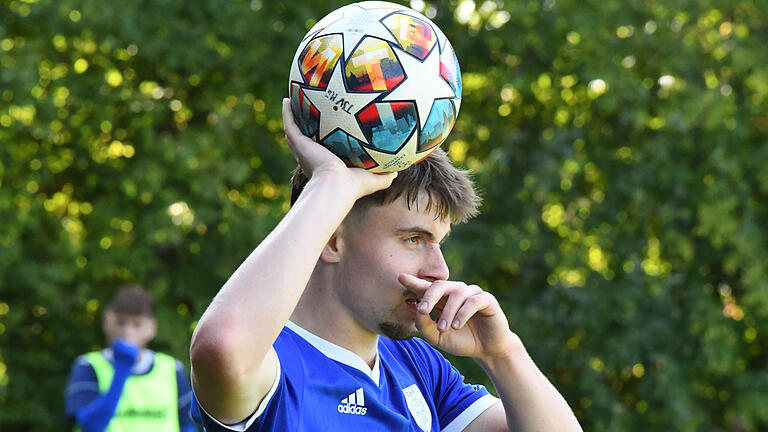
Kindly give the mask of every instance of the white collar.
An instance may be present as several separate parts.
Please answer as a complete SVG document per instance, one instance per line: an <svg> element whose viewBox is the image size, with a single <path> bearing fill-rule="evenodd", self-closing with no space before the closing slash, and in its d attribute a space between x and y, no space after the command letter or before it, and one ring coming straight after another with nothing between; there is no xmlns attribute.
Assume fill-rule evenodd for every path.
<svg viewBox="0 0 768 432"><path fill-rule="evenodd" d="M378 351L372 369L363 359L353 352L326 340L304 329L289 320L285 325L327 357L341 363L364 372L368 377L378 385L380 377L380 357Z"/></svg>

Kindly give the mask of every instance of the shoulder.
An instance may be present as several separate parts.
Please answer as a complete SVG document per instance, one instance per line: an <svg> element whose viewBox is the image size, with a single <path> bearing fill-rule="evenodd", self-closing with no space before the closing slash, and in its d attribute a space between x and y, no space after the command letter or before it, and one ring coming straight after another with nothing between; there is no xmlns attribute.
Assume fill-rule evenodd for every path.
<svg viewBox="0 0 768 432"><path fill-rule="evenodd" d="M312 350L312 346L299 335L286 326L282 330L273 344L273 348L282 367L290 369L292 364L296 364L300 365L304 363L304 357L311 354Z"/></svg>
<svg viewBox="0 0 768 432"><path fill-rule="evenodd" d="M177 372L185 372L186 367L182 361L170 355L160 352L151 351L155 362L159 361L164 362L167 364L172 364L174 368Z"/></svg>
<svg viewBox="0 0 768 432"><path fill-rule="evenodd" d="M85 353L78 356L73 362L72 366L75 367L81 367L86 366L90 367L90 365L89 356L93 354L93 353L88 352L90 353Z"/></svg>
<svg viewBox="0 0 768 432"><path fill-rule="evenodd" d="M389 352L400 361L409 360L417 363L430 362L437 360L444 360L444 357L439 352L426 342L419 338L414 338L406 340L394 340L384 337L380 337L380 346Z"/></svg>
<svg viewBox="0 0 768 432"><path fill-rule="evenodd" d="M185 364L178 359L167 354L156 352L152 352L152 359L151 370L164 370L169 372L173 370L178 380L186 380L187 374Z"/></svg>
<svg viewBox="0 0 768 432"><path fill-rule="evenodd" d="M72 376L79 375L92 375L95 380L95 372L91 362L91 358L95 353L92 352L79 355L72 363L70 375Z"/></svg>
<svg viewBox="0 0 768 432"><path fill-rule="evenodd" d="M88 359L87 354L84 354L77 357L73 362L70 371L70 383L81 381L96 381L96 375L93 367Z"/></svg>
<svg viewBox="0 0 768 432"><path fill-rule="evenodd" d="M414 376L427 387L432 388L440 381L441 377L447 376L451 368L450 363L435 349L426 342L419 338L414 338L407 340L393 340L381 336L380 343L380 353L384 362L394 371L399 371L404 376Z"/></svg>

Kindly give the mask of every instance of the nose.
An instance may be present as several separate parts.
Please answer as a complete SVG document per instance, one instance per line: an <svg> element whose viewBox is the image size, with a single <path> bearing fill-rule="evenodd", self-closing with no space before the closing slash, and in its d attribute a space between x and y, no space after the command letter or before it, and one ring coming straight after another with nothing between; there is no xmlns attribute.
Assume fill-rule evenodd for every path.
<svg viewBox="0 0 768 432"><path fill-rule="evenodd" d="M449 270L439 245L435 244L430 250L425 261L417 275L419 278L432 281L437 280L447 280L449 276Z"/></svg>
<svg viewBox="0 0 768 432"><path fill-rule="evenodd" d="M119 325L114 331L114 336L127 342L134 344L136 343L136 330L129 325L125 324L123 325Z"/></svg>

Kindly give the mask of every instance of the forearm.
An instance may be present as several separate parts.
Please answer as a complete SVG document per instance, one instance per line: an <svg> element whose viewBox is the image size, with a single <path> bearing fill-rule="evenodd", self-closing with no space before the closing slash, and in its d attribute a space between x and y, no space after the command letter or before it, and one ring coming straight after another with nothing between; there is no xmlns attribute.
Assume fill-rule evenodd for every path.
<svg viewBox="0 0 768 432"><path fill-rule="evenodd" d="M76 420L81 429L85 432L101 432L105 430L114 415L118 403L126 381L130 375L131 365L121 366L116 368L112 382L108 391L104 394L99 396L90 403L79 410L75 413Z"/></svg>
<svg viewBox="0 0 768 432"><path fill-rule="evenodd" d="M522 343L516 343L514 349L510 351L508 356L489 360L478 360L478 362L490 377L499 395L505 410L508 428L511 431L578 431L582 430L572 411L563 397L538 368L526 351Z"/></svg>
<svg viewBox="0 0 768 432"><path fill-rule="evenodd" d="M354 204L354 197L334 179L313 177L294 206L276 228L247 258L234 273L218 293L200 320L192 340L193 368L195 361L195 349L201 346L216 346L221 343L230 351L227 356L233 360L244 359L257 362L264 357L294 309L307 283L324 246Z"/></svg>

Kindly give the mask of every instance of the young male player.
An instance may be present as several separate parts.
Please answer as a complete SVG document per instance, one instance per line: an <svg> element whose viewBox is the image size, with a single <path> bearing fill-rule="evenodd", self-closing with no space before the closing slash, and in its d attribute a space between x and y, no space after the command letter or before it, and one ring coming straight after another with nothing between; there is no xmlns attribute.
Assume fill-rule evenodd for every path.
<svg viewBox="0 0 768 432"><path fill-rule="evenodd" d="M157 328L153 310L153 296L139 285L126 285L118 288L107 306L101 327L111 344L110 348L78 356L72 367L66 391L66 414L83 432L126 431L167 432L171 431L192 432L198 430L189 414L192 395L189 382L182 364L177 360L167 355L149 350L145 347L155 336Z"/></svg>
<svg viewBox="0 0 768 432"><path fill-rule="evenodd" d="M209 432L224 430L273 431L461 431L576 431L581 429L567 403L531 360L519 338L511 331L495 297L476 286L449 280L449 272L439 246L449 233L451 225L474 216L479 201L466 174L453 166L441 150L399 174L378 175L346 167L336 156L301 134L292 118L289 101L283 100L283 118L288 143L307 178L294 177L294 192L300 192L288 214L232 275L201 318L193 336L191 351L193 388L202 411L203 424ZM488 374L500 396L500 402L482 387L465 384L461 375L440 354L417 336L445 351L474 358ZM429 316L434 309L436 321Z"/></svg>

